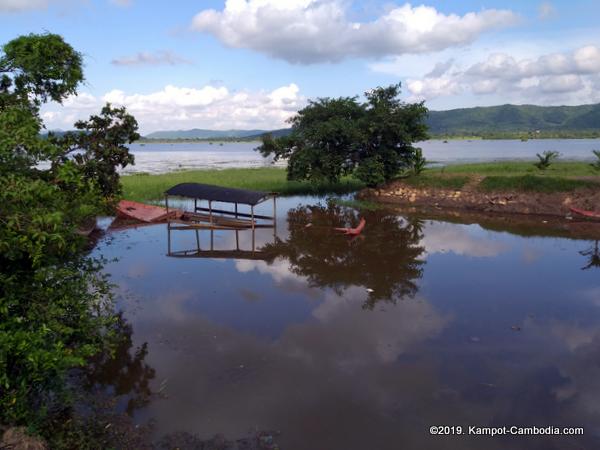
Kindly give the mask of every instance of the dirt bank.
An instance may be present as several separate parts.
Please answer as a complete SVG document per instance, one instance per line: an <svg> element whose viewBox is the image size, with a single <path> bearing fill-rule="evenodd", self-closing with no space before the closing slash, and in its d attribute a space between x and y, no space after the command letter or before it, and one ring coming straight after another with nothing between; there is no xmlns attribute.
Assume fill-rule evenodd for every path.
<svg viewBox="0 0 600 450"><path fill-rule="evenodd" d="M495 213L500 213L565 217L570 215L569 207L574 207L587 210L600 210L600 190L591 188L584 188L569 192L548 193L526 192L483 192L477 188L477 180L472 180L460 190L453 190L434 188L418 188L410 186L400 181L393 182L384 187L377 189L365 189L359 193L359 198L378 201L391 204L442 209Z"/></svg>

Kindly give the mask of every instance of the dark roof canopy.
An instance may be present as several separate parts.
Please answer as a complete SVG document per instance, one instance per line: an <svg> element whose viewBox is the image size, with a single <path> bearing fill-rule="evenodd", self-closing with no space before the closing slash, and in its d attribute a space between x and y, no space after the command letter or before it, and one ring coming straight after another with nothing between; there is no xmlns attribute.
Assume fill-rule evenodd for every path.
<svg viewBox="0 0 600 450"><path fill-rule="evenodd" d="M264 192L230 188L204 184L194 183L181 183L167 190L165 194L169 195L185 197L198 199L231 203L237 203L251 205L255 205L273 196Z"/></svg>

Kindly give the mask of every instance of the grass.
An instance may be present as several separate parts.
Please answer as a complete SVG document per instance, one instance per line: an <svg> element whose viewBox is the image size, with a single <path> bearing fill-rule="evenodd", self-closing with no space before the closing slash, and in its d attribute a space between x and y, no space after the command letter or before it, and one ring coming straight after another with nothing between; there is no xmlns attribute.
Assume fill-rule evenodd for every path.
<svg viewBox="0 0 600 450"><path fill-rule="evenodd" d="M411 186L419 188L433 188L446 189L459 190L469 181L470 177L466 175L446 176L441 176L437 174L425 172L417 176L411 176L402 180L405 183Z"/></svg>
<svg viewBox="0 0 600 450"><path fill-rule="evenodd" d="M380 203L366 200L348 199L332 198L331 201L336 204L342 206L357 209L357 210L374 211L387 208L385 207L387 206Z"/></svg>
<svg viewBox="0 0 600 450"><path fill-rule="evenodd" d="M529 192L550 193L571 191L582 188L600 188L600 183L587 180L583 180L561 177L555 177L528 175L520 176L488 176L481 181L478 187L480 190L488 192L493 191L516 191Z"/></svg>
<svg viewBox="0 0 600 450"><path fill-rule="evenodd" d="M525 175L544 175L564 177L587 176L597 176L600 174L592 169L590 163L584 162L564 161L554 162L546 171L541 171L534 166L532 161L503 161L501 162L465 164L453 164L440 168L429 169L424 173L431 174L458 174L481 175L487 176L494 175L510 176Z"/></svg>
<svg viewBox="0 0 600 450"><path fill-rule="evenodd" d="M277 192L282 195L305 195L342 194L356 191L363 188L364 184L355 179L345 178L338 183L331 183L325 182L314 185L306 182L287 181L285 168L254 168L214 170L204 170L184 171L153 175L143 174L129 175L121 177L124 198L136 201L150 201L162 199L164 191L178 183L189 182L194 182L210 184L228 187L271 192Z"/></svg>
<svg viewBox="0 0 600 450"><path fill-rule="evenodd" d="M532 162L518 161L516 162L503 162L449 165L442 168L433 168L425 170L421 175L401 179L404 183L417 188L433 188L455 190L460 190L475 176L485 177L478 186L479 190L488 191L561 192L588 187L600 188L600 176L587 162L554 162L545 172L535 168ZM126 200L147 201L161 200L165 190L179 183L186 182L196 182L229 187L280 193L282 195L310 195L343 194L357 191L363 188L364 184L354 178L345 178L338 183L325 182L314 185L307 182L287 181L285 169L270 167L238 169L182 171L156 175L138 174L121 177ZM577 179L576 177L596 177L596 181L587 179Z"/></svg>

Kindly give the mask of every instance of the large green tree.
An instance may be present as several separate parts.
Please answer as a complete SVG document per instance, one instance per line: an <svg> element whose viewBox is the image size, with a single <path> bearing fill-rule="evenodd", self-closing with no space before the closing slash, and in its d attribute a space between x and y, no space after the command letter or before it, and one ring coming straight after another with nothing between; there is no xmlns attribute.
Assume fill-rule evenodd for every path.
<svg viewBox="0 0 600 450"><path fill-rule="evenodd" d="M47 101L61 102L75 93L83 80L82 56L58 35L50 34L20 36L4 45L0 54L0 423L36 425L52 405L60 404L64 376L67 370L81 365L108 345L114 319L109 286L101 274L99 262L91 259L85 253L87 241L77 231L85 221L110 207L118 197L120 186L116 168L134 162L125 144L138 138L136 120L122 108L104 107L99 115L75 124L77 131L61 136L42 137L43 125L38 109Z"/></svg>
<svg viewBox="0 0 600 450"><path fill-rule="evenodd" d="M334 182L339 180L341 176L352 174L369 185L376 185L392 179L404 169L410 168L414 164L416 149L412 143L428 138L425 122L427 110L423 103L406 104L400 100L400 84L384 87L379 87L365 93L366 101L360 102L358 97L320 98L311 102L290 119L292 130L290 135L277 138L265 134L259 150L264 156L272 156L276 159L288 159L288 179L318 181L325 179Z"/></svg>

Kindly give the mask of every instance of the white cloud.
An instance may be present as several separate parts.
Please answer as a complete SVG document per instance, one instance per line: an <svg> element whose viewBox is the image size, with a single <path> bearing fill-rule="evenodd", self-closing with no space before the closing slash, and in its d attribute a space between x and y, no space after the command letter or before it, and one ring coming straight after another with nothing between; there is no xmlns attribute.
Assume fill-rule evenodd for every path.
<svg viewBox="0 0 600 450"><path fill-rule="evenodd" d="M476 95L498 95L505 99L519 102L530 101L540 104L565 103L574 103L600 101L597 85L600 81L600 46L588 45L573 51L547 54L534 58L518 59L506 53L495 53L488 55L487 59L471 64L465 68L452 61L436 64L432 71L420 78L409 78L406 83L410 95L410 100L430 100L438 97L472 93ZM401 66L391 63L370 66L373 70L390 73Z"/></svg>
<svg viewBox="0 0 600 450"><path fill-rule="evenodd" d="M556 8L549 2L544 2L539 5L538 10L538 16L541 20L545 20L550 19L556 16L557 14Z"/></svg>
<svg viewBox="0 0 600 450"><path fill-rule="evenodd" d="M43 9L47 7L49 2L48 0L0 0L0 12L18 12L30 10Z"/></svg>
<svg viewBox="0 0 600 450"><path fill-rule="evenodd" d="M227 0L222 11L211 9L202 11L195 16L192 23L192 29L211 34L229 47L251 49L294 63L336 62L349 57L364 57L368 58L435 51L472 42L481 34L489 30L514 25L519 17L511 11L490 9L475 13L471 12L461 16L454 14L446 15L429 6L412 7L409 3L391 9L371 22L351 22L347 16L348 2L340 0Z"/></svg>
<svg viewBox="0 0 600 450"><path fill-rule="evenodd" d="M472 232L472 227L465 225L458 226L453 224L431 222L427 225L421 245L425 247L425 251L429 254L442 253L447 253L451 252L460 255L485 258L494 257L508 250L506 244L491 239L487 236L480 236Z"/></svg>
<svg viewBox="0 0 600 450"><path fill-rule="evenodd" d="M142 133L158 130L167 130L187 128L235 129L274 129L286 126L285 121L306 103L305 97L300 95L298 86L292 83L270 91L244 91L232 92L224 86L207 85L200 88L191 88L168 85L160 91L144 94L128 93L115 89L98 98L86 92L66 99L62 107L56 104L46 105L43 112L47 128L69 129L75 120L88 118L90 114L97 114L104 103L109 102L115 105L124 105L138 120Z"/></svg>
<svg viewBox="0 0 600 450"><path fill-rule="evenodd" d="M161 50L163 51L151 52L139 52L132 56L127 56L114 59L110 62L114 65L121 66L144 66L189 64L189 61L169 50Z"/></svg>

